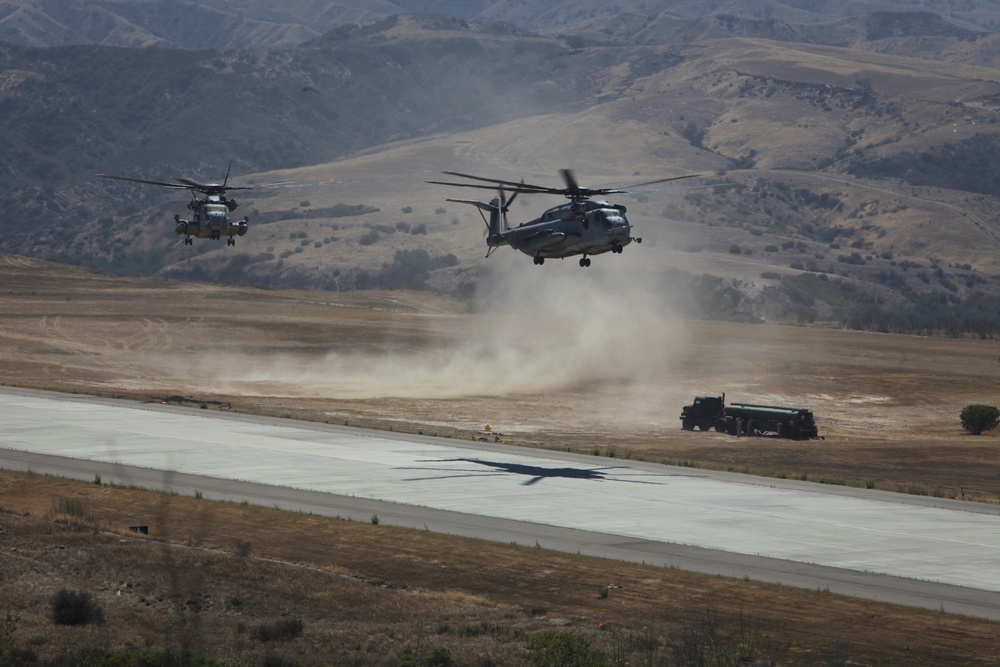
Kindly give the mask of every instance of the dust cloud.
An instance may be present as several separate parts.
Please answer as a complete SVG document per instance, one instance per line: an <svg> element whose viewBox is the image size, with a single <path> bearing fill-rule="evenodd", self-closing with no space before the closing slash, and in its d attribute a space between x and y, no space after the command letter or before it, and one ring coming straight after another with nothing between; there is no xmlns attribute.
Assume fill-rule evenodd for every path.
<svg viewBox="0 0 1000 667"><path fill-rule="evenodd" d="M444 399L477 396L516 396L560 391L609 383L642 383L669 372L671 360L686 347L683 323L666 309L649 274L641 279L627 258L610 254L594 258L592 268L580 268L576 259L551 260L540 268L520 253L509 252L506 256L493 256L480 280L473 312L447 338L453 342L424 350L375 354L332 352L327 354L260 356L209 356L194 364L197 386L224 394L343 399L401 398Z"/></svg>

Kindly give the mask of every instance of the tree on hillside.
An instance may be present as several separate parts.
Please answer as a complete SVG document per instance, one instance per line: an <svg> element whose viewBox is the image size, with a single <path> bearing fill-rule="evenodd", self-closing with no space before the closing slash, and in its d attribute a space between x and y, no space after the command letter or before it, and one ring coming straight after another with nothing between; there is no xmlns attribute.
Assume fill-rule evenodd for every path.
<svg viewBox="0 0 1000 667"><path fill-rule="evenodd" d="M996 428L1000 423L1000 409L994 406L983 405L979 404L972 404L964 407L960 414L960 418L963 428L972 435L979 435L986 431Z"/></svg>

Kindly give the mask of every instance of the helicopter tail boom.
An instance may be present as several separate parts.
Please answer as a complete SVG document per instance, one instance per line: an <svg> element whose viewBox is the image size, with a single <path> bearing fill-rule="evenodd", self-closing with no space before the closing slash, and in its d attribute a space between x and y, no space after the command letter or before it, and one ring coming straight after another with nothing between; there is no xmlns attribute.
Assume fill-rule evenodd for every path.
<svg viewBox="0 0 1000 667"><path fill-rule="evenodd" d="M447 199L447 201L472 205L484 212L489 213L489 219L483 214L483 219L488 231L487 242L490 249L509 244L503 234L507 229L504 206L504 199L500 196L496 196L488 203L476 200L454 199Z"/></svg>

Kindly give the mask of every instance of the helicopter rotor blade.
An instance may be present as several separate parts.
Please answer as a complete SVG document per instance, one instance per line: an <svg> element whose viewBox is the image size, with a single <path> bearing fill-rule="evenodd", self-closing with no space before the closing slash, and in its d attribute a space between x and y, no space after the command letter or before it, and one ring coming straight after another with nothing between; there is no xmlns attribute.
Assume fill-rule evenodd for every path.
<svg viewBox="0 0 1000 667"><path fill-rule="evenodd" d="M95 175L102 178L132 182L156 185L174 189L189 189L188 186L181 185L176 183L172 183L143 179L104 174L97 174Z"/></svg>
<svg viewBox="0 0 1000 667"><path fill-rule="evenodd" d="M523 181L518 182L487 178L457 172L445 171L441 173L494 184L493 187L502 186L509 186L521 191L526 192L538 191L540 193L560 193L562 189L548 188L550 187L527 184ZM468 187L478 187L471 184L453 183L446 184Z"/></svg>
<svg viewBox="0 0 1000 667"><path fill-rule="evenodd" d="M626 185L616 186L615 189L625 191L623 190L628 189L669 182L691 178L700 177L702 174L687 174L689 175L684 175L659 179L643 182L630 184Z"/></svg>
<svg viewBox="0 0 1000 667"><path fill-rule="evenodd" d="M485 185L466 183L460 183L440 181L425 181L428 183L470 188L482 189L496 191L498 185L503 185L499 182L493 180L493 185ZM552 191L548 189L530 189L526 187L523 188L518 184L512 182L508 184L514 187L511 192L522 192L528 194L560 194L562 190Z"/></svg>
<svg viewBox="0 0 1000 667"><path fill-rule="evenodd" d="M693 174L657 179L643 182L619 186L602 188L589 188L581 187L572 170L563 168L560 173L565 183L566 188L557 188L528 184L523 181L517 182L498 179L492 179L459 172L447 171L441 173L491 184L465 183L446 181L427 181L427 183L461 187L484 189L504 188L508 187L513 194L511 201L518 194L548 194L564 196L574 201L581 201L596 196L615 194L629 194L631 188L641 187L697 177L702 175Z"/></svg>
<svg viewBox="0 0 1000 667"><path fill-rule="evenodd" d="M208 195L224 195L229 191L302 187L309 187L319 185L326 185L340 181L329 180L316 183L299 183L291 180L246 185L242 186L228 186L229 171L228 169L223 184L213 183L203 183L190 178L183 177L175 178L173 182L167 182L145 179L105 174L96 174L98 177L129 182L155 185L172 189L187 190Z"/></svg>
<svg viewBox="0 0 1000 667"><path fill-rule="evenodd" d="M503 213L506 214L511 204L517 196L521 191L515 190L509 200L506 201L503 208Z"/></svg>
<svg viewBox="0 0 1000 667"><path fill-rule="evenodd" d="M223 187L218 184L206 183L202 183L186 177L180 177L175 179L177 182L181 183L190 188L201 190L214 189Z"/></svg>
<svg viewBox="0 0 1000 667"><path fill-rule="evenodd" d="M228 191L243 190L253 189L253 186L227 186L226 184L210 183L202 183L189 178L181 177L174 180L185 185L183 186L206 194L223 194Z"/></svg>
<svg viewBox="0 0 1000 667"><path fill-rule="evenodd" d="M580 193L581 189L571 169L562 169L560 172L566 185L566 189L569 195Z"/></svg>

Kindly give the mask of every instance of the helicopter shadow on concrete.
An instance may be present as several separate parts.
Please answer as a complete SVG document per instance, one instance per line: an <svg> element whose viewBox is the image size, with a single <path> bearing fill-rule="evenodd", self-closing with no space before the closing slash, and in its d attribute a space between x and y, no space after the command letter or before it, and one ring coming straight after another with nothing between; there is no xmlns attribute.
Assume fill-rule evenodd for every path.
<svg viewBox="0 0 1000 667"><path fill-rule="evenodd" d="M642 484L660 485L665 482L636 479L627 479L628 476L665 477L670 476L654 473L633 472L623 475L607 474L615 470L628 470L628 466L609 466L593 468L558 467L548 467L475 458L425 460L428 463L440 463L463 462L485 467L493 470L485 470L481 468L459 469L426 467L415 470L439 471L443 474L410 478L405 481L417 481L471 477L498 476L508 474L530 477L522 485L533 485L547 478L556 478L601 481L615 481Z"/></svg>

